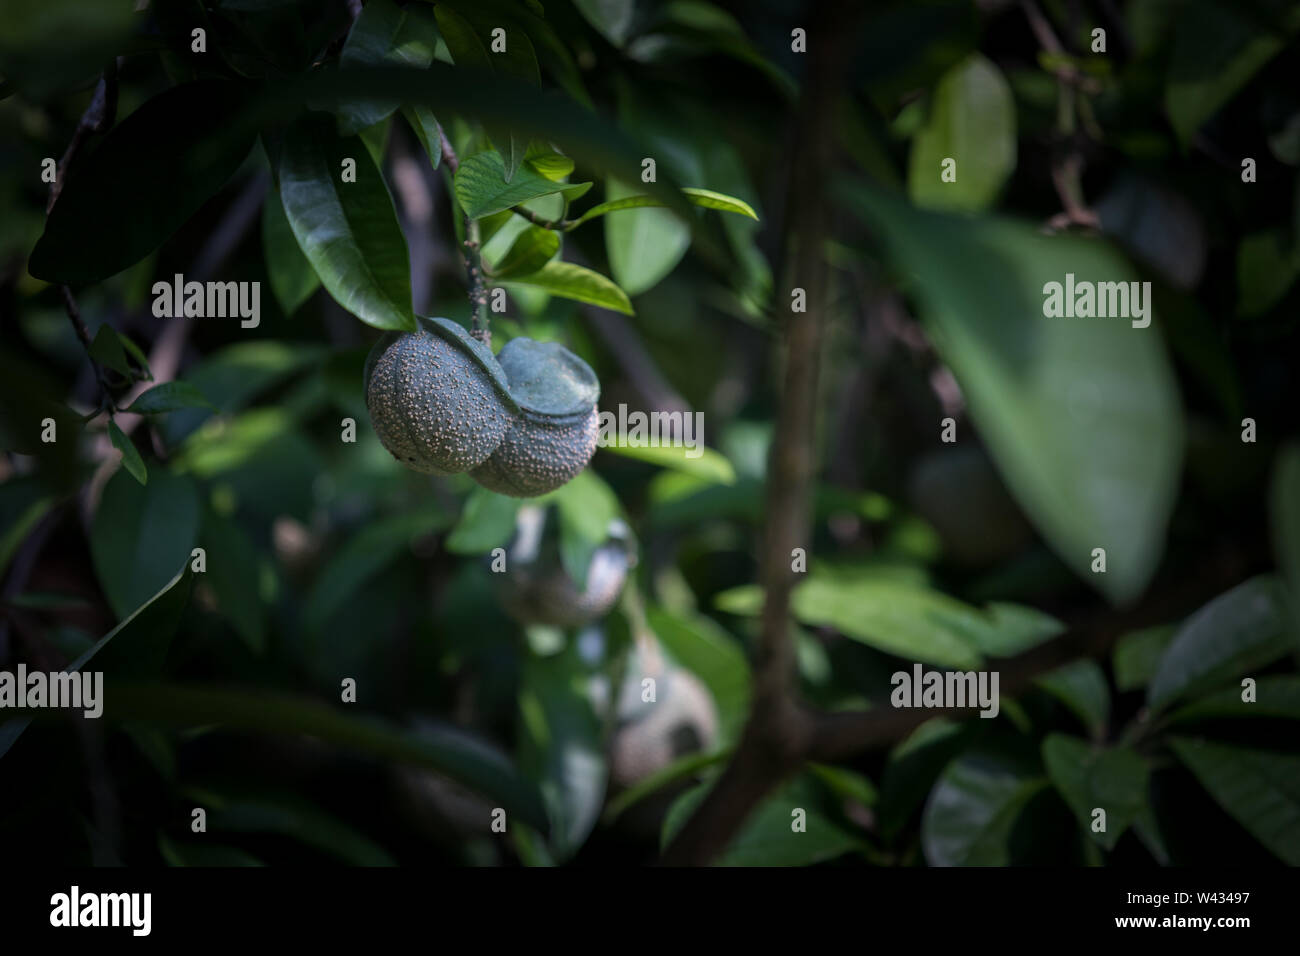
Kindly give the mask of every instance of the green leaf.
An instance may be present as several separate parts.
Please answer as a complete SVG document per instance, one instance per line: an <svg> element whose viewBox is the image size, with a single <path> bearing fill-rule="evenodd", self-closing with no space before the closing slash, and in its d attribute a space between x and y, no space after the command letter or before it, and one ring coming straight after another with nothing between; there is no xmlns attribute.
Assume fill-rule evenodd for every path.
<svg viewBox="0 0 1300 956"><path fill-rule="evenodd" d="M966 670L980 666L983 653L1001 654L1026 648L1061 631L1060 623L1041 613L1019 608L1025 615L1008 616L1009 604L985 612L941 592L903 580L862 572L832 573L819 568L794 589L791 608L798 621L811 626L832 626L848 637L903 659ZM717 607L730 613L756 615L762 609L762 589L746 586L723 592L714 599ZM1006 621L1013 620L1013 630L1007 631Z"/></svg>
<svg viewBox="0 0 1300 956"><path fill-rule="evenodd" d="M921 725L890 752L882 779L879 803L876 809L881 835L890 841L910 821L931 790L935 782L946 766L964 750L980 721L956 722L941 718L932 718Z"/></svg>
<svg viewBox="0 0 1300 956"><path fill-rule="evenodd" d="M1300 247L1294 246L1285 229L1244 236L1238 245L1236 270L1238 294L1237 313L1246 318L1256 317L1268 311L1282 299L1300 274Z"/></svg>
<svg viewBox="0 0 1300 956"><path fill-rule="evenodd" d="M878 793L870 779L859 773L840 767L812 763L808 765L808 772L824 783L841 799L854 801L866 807L871 807L877 802Z"/></svg>
<svg viewBox="0 0 1300 956"><path fill-rule="evenodd" d="M441 128L431 110L419 104L402 107L402 112L412 130L420 141L431 163L432 168L436 170L439 166L442 157L441 138Z"/></svg>
<svg viewBox="0 0 1300 956"><path fill-rule="evenodd" d="M1169 56L1165 95L1165 104L1172 124L1182 144L1189 145L1200 126L1233 98L1268 61L1286 47L1288 39L1300 28L1300 10L1292 9L1279 18L1276 32L1247 8L1206 0L1194 0L1179 11L1175 19L1172 50Z"/></svg>
<svg viewBox="0 0 1300 956"><path fill-rule="evenodd" d="M639 208L608 220L605 224L606 248L614 280L630 295L637 295L651 288L667 275L684 256L691 243L691 225L666 209ZM608 180L606 188L607 201L616 201L632 194L632 190L616 180Z"/></svg>
<svg viewBox="0 0 1300 956"><path fill-rule="evenodd" d="M1288 443L1277 455L1270 491L1273 546L1278 568L1286 588L1287 600L1292 612L1293 629L1300 630L1300 446Z"/></svg>
<svg viewBox="0 0 1300 956"><path fill-rule="evenodd" d="M586 696L586 673L574 642L565 652L542 658L530 654L524 663L519 701L520 711L520 766L530 779L539 781L547 804L551 826L550 848L557 862L568 859L581 848L599 818L606 791L608 771L600 737L601 726Z"/></svg>
<svg viewBox="0 0 1300 956"><path fill-rule="evenodd" d="M280 192L285 212L298 243L332 297L364 322L379 329L415 331L417 327L412 305L408 251L387 186L359 139L337 137L327 116L310 113L295 123L286 135L279 165ZM341 180L343 159L356 161L356 181L345 183Z"/></svg>
<svg viewBox="0 0 1300 956"><path fill-rule="evenodd" d="M514 535L516 527L516 516L521 503L519 499L497 494L481 487L475 487L467 497L459 519L444 542L444 547L452 553L465 554L485 554L497 547L505 547Z"/></svg>
<svg viewBox="0 0 1300 956"><path fill-rule="evenodd" d="M397 514L369 524L347 541L331 559L318 576L307 603L305 626L309 632L319 633L336 610L350 599L362 585L399 556L415 538L432 533L446 526L448 518L439 506L430 504L420 510Z"/></svg>
<svg viewBox="0 0 1300 956"><path fill-rule="evenodd" d="M613 442L599 446L605 451L642 461L695 477L711 484L734 485L736 481L736 473L731 461L719 452L701 445L693 449L683 445L642 446L630 444L625 436L619 435Z"/></svg>
<svg viewBox="0 0 1300 956"><path fill-rule="evenodd" d="M148 480L147 469L138 451L130 439L112 419L108 423L108 433L112 443L121 453L122 467L142 485L146 485Z"/></svg>
<svg viewBox="0 0 1300 956"><path fill-rule="evenodd" d="M1269 675L1256 679L1255 700L1248 702L1243 700L1244 688L1240 686L1231 686L1191 702L1170 714L1166 721L1173 723L1210 719L1252 717L1291 719L1300 720L1300 678L1292 675Z"/></svg>
<svg viewBox="0 0 1300 956"><path fill-rule="evenodd" d="M76 673L90 661L97 658L98 669L114 674L122 673L135 674L156 671L161 665L188 601L193 582L193 574L187 565L146 602L127 616L114 628L64 669L68 673ZM10 718L6 723L4 712L0 711L0 758L6 753L31 722L31 717ZM106 712L111 697L106 696Z"/></svg>
<svg viewBox="0 0 1300 956"><path fill-rule="evenodd" d="M908 194L917 205L938 209L978 211L992 206L1015 167L1017 150L1015 106L1010 88L998 67L979 53L972 55L943 74L935 88L926 124L917 132L912 142L908 179ZM945 159L955 160L955 182L944 182L941 178Z"/></svg>
<svg viewBox="0 0 1300 956"><path fill-rule="evenodd" d="M285 213L278 191L273 189L264 201L261 228L263 248L267 274L273 295L285 316L290 317L321 285L320 279L299 246Z"/></svg>
<svg viewBox="0 0 1300 956"><path fill-rule="evenodd" d="M729 746L737 740L748 716L751 692L751 677L748 663L742 649L730 635L710 619L702 615L677 614L652 603L646 609L646 619L650 628L674 660L701 679L714 698L719 718L719 738L722 746Z"/></svg>
<svg viewBox="0 0 1300 956"><path fill-rule="evenodd" d="M99 326L89 350L89 356L101 364L129 377L131 372L125 351L116 331L106 323Z"/></svg>
<svg viewBox="0 0 1300 956"><path fill-rule="evenodd" d="M273 834L295 840L353 866L394 866L395 862L388 852L360 832L302 797L278 796L272 799L240 800L222 804L214 808L208 822L214 832L225 833Z"/></svg>
<svg viewBox="0 0 1300 956"><path fill-rule="evenodd" d="M574 161L570 158L553 150L548 146L539 146L535 144L531 144L525 156L525 161L531 169L548 179L557 182L562 182L572 173L575 167Z"/></svg>
<svg viewBox="0 0 1300 956"><path fill-rule="evenodd" d="M161 414L187 408L204 408L216 410L214 405L191 383L179 380L158 384L142 393L125 411L140 414Z"/></svg>
<svg viewBox="0 0 1300 956"><path fill-rule="evenodd" d="M757 221L758 216L750 205L737 198L709 190L694 188L683 188L682 193L691 204L705 208L738 214ZM661 207L666 205L656 197L642 194L634 194L602 202L584 212L574 223L574 227L590 220L609 213L622 210L646 207Z"/></svg>
<svg viewBox="0 0 1300 956"><path fill-rule="evenodd" d="M254 654L262 654L266 644L266 623L261 588L261 560L253 541L231 517L222 517L207 508L203 520L200 541L206 552L205 580L216 600L218 610Z"/></svg>
<svg viewBox="0 0 1300 956"><path fill-rule="evenodd" d="M925 858L931 866L1006 866L1012 862L1009 844L1010 835L1023 809L1048 783L1044 778L1030 775L1004 757L972 751L952 762L942 773L927 802L922 818L921 841Z"/></svg>
<svg viewBox="0 0 1300 956"><path fill-rule="evenodd" d="M466 215L472 219L479 219L513 207L535 198L560 192L570 199L577 198L590 187L591 183L569 184L555 182L526 167L517 171L510 182L505 179L505 165L500 153L495 150L487 150L473 155L462 161L455 175L454 188L456 197Z"/></svg>
<svg viewBox="0 0 1300 956"><path fill-rule="evenodd" d="M832 859L860 849L864 843L816 810L814 803L816 796L810 779L805 775L785 785L759 805L714 865L725 867L785 867L806 866ZM661 838L661 846L667 846L706 796L712 785L708 782L682 794L671 806L665 818ZM796 810L803 810L804 831L796 831L793 826L797 819Z"/></svg>
<svg viewBox="0 0 1300 956"><path fill-rule="evenodd" d="M701 752L690 753L678 758L668 765L637 782L608 801L603 816L603 824L608 825L615 821L626 810L669 785L729 758L731 751L725 749L707 753Z"/></svg>
<svg viewBox="0 0 1300 956"><path fill-rule="evenodd" d="M551 261L538 271L504 281L503 286L520 285L541 289L551 294L598 306L630 315L635 313L626 292L613 282L601 274L576 264L562 261Z"/></svg>
<svg viewBox="0 0 1300 956"><path fill-rule="evenodd" d="M1077 716L1092 736L1099 739L1104 736L1109 717L1110 705L1109 689L1104 672L1095 661L1085 659L1071 663L1037 679L1036 684L1056 697Z"/></svg>
<svg viewBox="0 0 1300 956"><path fill-rule="evenodd" d="M535 226L530 226L517 237L504 257L492 269L493 278L500 279L531 274L542 268L560 251L560 237L555 231Z"/></svg>
<svg viewBox="0 0 1300 956"><path fill-rule="evenodd" d="M1179 629L1163 656L1148 689L1147 702L1154 709L1159 709L1176 699L1210 689L1252 669L1265 666L1296 647L1280 581L1275 576L1256 576L1219 596L1192 615Z"/></svg>
<svg viewBox="0 0 1300 956"><path fill-rule="evenodd" d="M1090 837L1108 850L1113 849L1119 838L1147 804L1148 767L1138 752L1126 747L1093 748L1084 740L1061 734L1049 734L1043 742L1042 753L1048 776ZM1105 831L1094 831L1094 809L1105 810Z"/></svg>
<svg viewBox="0 0 1300 956"><path fill-rule="evenodd" d="M1173 625L1162 625L1125 634L1116 641L1112 657L1112 665L1117 689L1121 691L1135 690L1146 686L1154 675L1164 652L1177 630Z"/></svg>
<svg viewBox="0 0 1300 956"><path fill-rule="evenodd" d="M433 11L419 6L399 7L390 0L369 0L352 26L339 58L340 67L370 66L387 63L398 66L426 67L432 62L439 37ZM342 105L339 130L344 135L352 135L383 120L397 108L397 102L377 100L360 100Z"/></svg>
<svg viewBox="0 0 1300 956"><path fill-rule="evenodd" d="M574 4L587 22L612 44L621 47L630 34L636 14L636 0L574 0Z"/></svg>
<svg viewBox="0 0 1300 956"><path fill-rule="evenodd" d="M1074 273L1077 281L1116 282L1133 280L1131 268L1099 239L1042 236L1029 226L1001 220L971 220L918 211L866 188L846 186L839 192L850 207L880 231L918 300L932 341L958 380L972 416L1011 491L1066 565L1116 603L1130 601L1145 588L1161 558L1166 527L1179 484L1184 428L1176 384L1157 329L1133 329L1129 320L1118 318L1051 318L1044 316L1044 286ZM1106 548L1107 572L1092 573L1092 550Z"/></svg>
<svg viewBox="0 0 1300 956"><path fill-rule="evenodd" d="M175 724L188 727L203 726L276 735L304 735L385 761L404 763L436 771L497 802L511 818L545 830L546 817L537 788L520 775L508 758L490 745L451 726L426 725L420 732L405 731L371 716L355 716L315 700L270 692L266 690L216 689L200 685L154 684L146 685L116 685L106 692L105 715L113 719Z"/></svg>
<svg viewBox="0 0 1300 956"><path fill-rule="evenodd" d="M1300 756L1251 749L1192 738L1171 737L1168 742L1177 757L1191 771L1214 800L1266 848L1289 866L1300 866Z"/></svg>
<svg viewBox="0 0 1300 956"><path fill-rule="evenodd" d="M91 553L98 577L110 605L119 618L124 618L147 601L189 561L198 531L200 516L197 490L190 479L159 468L147 490L120 470L106 484L92 524L90 536Z"/></svg>
<svg viewBox="0 0 1300 956"><path fill-rule="evenodd" d="M29 270L34 277L52 282L77 283L100 281L133 265L164 242L230 179L248 154L256 132L240 115L245 99L239 87L223 81L205 80L168 89L148 100L111 131L95 151L79 159L47 221L44 233L31 255ZM159 148L159 131L166 131L166 148Z"/></svg>

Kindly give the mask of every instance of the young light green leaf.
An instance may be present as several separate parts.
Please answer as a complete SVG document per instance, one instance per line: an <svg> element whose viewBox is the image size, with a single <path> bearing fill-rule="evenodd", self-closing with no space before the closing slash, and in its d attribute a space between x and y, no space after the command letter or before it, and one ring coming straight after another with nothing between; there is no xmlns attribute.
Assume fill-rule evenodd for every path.
<svg viewBox="0 0 1300 956"><path fill-rule="evenodd" d="M502 279L528 275L542 268L560 251L560 235L554 231L536 226L529 226L516 238L508 251L490 272L495 279Z"/></svg>
<svg viewBox="0 0 1300 956"><path fill-rule="evenodd" d="M1158 709L1179 698L1212 688L1239 675L1267 665L1296 648L1280 580L1268 574L1250 579L1212 600L1184 622L1165 651L1147 692L1148 706Z"/></svg>
<svg viewBox="0 0 1300 956"><path fill-rule="evenodd" d="M1042 755L1048 775L1087 834L1108 850L1113 848L1126 829L1138 816L1147 802L1148 767L1137 751L1122 746L1095 748L1083 740L1062 734L1049 734L1043 742ZM1105 810L1105 831L1094 830L1096 809Z"/></svg>
<svg viewBox="0 0 1300 956"><path fill-rule="evenodd" d="M691 243L691 225L664 208L635 208L605 222L606 248L614 280L630 295L637 295L650 289L668 274L684 256ZM632 190L616 180L609 180L606 187L607 201L615 202L631 194Z"/></svg>
<svg viewBox="0 0 1300 956"><path fill-rule="evenodd" d="M913 137L908 180L908 193L917 205L940 209L979 211L993 204L1016 164L1016 113L1010 87L997 66L977 52L952 68L941 77L933 94L928 121ZM953 181L943 182L944 162L954 160Z"/></svg>
<svg viewBox="0 0 1300 956"><path fill-rule="evenodd" d="M214 405L191 383L179 380L158 384L142 393L125 411L140 414L161 414L187 408L204 408L216 410Z"/></svg>
<svg viewBox="0 0 1300 956"><path fill-rule="evenodd" d="M591 187L591 183L569 184L555 182L528 168L520 169L508 183L505 177L505 165L500 153L494 150L486 150L463 160L455 176L454 189L456 197L466 215L472 219L478 219L511 208L534 198L560 192L570 199L576 198Z"/></svg>
<svg viewBox="0 0 1300 956"><path fill-rule="evenodd" d="M146 467L138 451L128 436L124 434L115 421L110 420L108 424L108 433L112 443L121 453L122 467L142 485L147 484L148 476Z"/></svg>
<svg viewBox="0 0 1300 956"><path fill-rule="evenodd" d="M694 188L683 188L682 193L691 204L705 208L742 215L757 221L758 216L750 205L739 199L709 190ZM645 207L661 207L666 205L656 197L643 194L634 194L600 203L583 213L574 223L574 227L595 218L616 211Z"/></svg>
<svg viewBox="0 0 1300 956"><path fill-rule="evenodd" d="M501 283L506 286L517 284L541 289L551 294L587 303L631 315L634 311L628 295L613 282L601 274L573 263L552 260L541 269L528 275L516 277Z"/></svg>
<svg viewBox="0 0 1300 956"><path fill-rule="evenodd" d="M417 327L412 307L409 256L387 185L359 139L337 137L327 116L310 113L296 122L286 135L278 169L284 210L299 244L329 292L343 306L369 325L386 330L415 331ZM355 164L356 182L342 182L343 172Z"/></svg>
<svg viewBox="0 0 1300 956"><path fill-rule="evenodd" d="M448 551L459 554L484 554L497 547L504 547L515 533L517 512L520 506L519 499L497 494L481 487L476 486L465 501L460 518L443 543Z"/></svg>
<svg viewBox="0 0 1300 956"><path fill-rule="evenodd" d="M713 484L733 485L736 481L735 469L727 458L719 452L703 446L693 449L682 446L642 446L628 444L624 436L619 436L615 441L601 446L603 450L697 477ZM700 452L693 456L691 452Z"/></svg>
<svg viewBox="0 0 1300 956"><path fill-rule="evenodd" d="M272 188L264 202L261 226L263 250L267 274L273 295L285 316L290 317L321 286L320 278L300 248L286 215L278 191Z"/></svg>

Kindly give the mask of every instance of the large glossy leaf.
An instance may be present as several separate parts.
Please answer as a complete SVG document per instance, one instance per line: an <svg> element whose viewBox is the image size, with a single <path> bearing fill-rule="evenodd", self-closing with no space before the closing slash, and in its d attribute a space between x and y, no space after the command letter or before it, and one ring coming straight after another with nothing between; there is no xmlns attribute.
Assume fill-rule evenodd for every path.
<svg viewBox="0 0 1300 956"><path fill-rule="evenodd" d="M315 700L260 690L220 689L196 685L152 684L148 685L115 685L106 691L105 716L111 719L210 727L279 735L301 734L386 761L400 762L437 771L499 803L509 816L545 831L548 824L538 791L499 750L455 727L427 725L418 733L403 730L372 716L355 716Z"/></svg>
<svg viewBox="0 0 1300 956"><path fill-rule="evenodd" d="M574 263L559 261L551 261L541 269L530 274L503 281L503 286L520 285L543 290L552 294L631 315L634 311L626 292L609 279L599 273Z"/></svg>
<svg viewBox="0 0 1300 956"><path fill-rule="evenodd" d="M1012 862L1009 843L1011 833L1021 812L1032 798L1047 785L1046 781L1002 757L973 751L961 757L949 765L930 794L922 818L921 841L926 860L933 866L1005 866Z"/></svg>
<svg viewBox="0 0 1300 956"><path fill-rule="evenodd" d="M957 377L975 423L1013 493L1065 563L1115 602L1131 601L1145 588L1161 557L1167 523L1176 493L1183 449L1183 419L1174 378L1156 324L1137 329L1125 318L1049 318L1044 315L1044 286L1074 273L1076 282L1121 282L1135 279L1129 266L1101 240L1042 236L1027 225L998 220L969 220L918 211L866 188L845 186L839 194L880 233L919 303L933 342ZM1106 573L1091 571L1094 548L1106 549Z"/></svg>
<svg viewBox="0 0 1300 956"><path fill-rule="evenodd" d="M122 470L114 474L106 484L90 532L90 548L96 572L109 603L119 618L124 618L156 594L189 561L200 523L198 491L189 478L158 468L146 488Z"/></svg>
<svg viewBox="0 0 1300 956"><path fill-rule="evenodd" d="M279 187L284 210L300 246L328 291L339 303L369 325L383 329L414 331L417 327L411 301L409 254L387 185L359 139L338 137L328 116L310 113L295 123L287 133L279 163ZM343 160L355 160L356 182L342 182Z"/></svg>
<svg viewBox="0 0 1300 956"><path fill-rule="evenodd" d="M206 80L169 89L150 99L112 130L96 150L78 159L66 172L65 186L47 221L45 231L32 253L28 269L33 276L50 281L74 283L98 281L129 267L159 246L229 180L251 149L256 130L240 115L246 100L240 88L228 82ZM160 149L160 131L165 131L166 147Z"/></svg>
<svg viewBox="0 0 1300 956"><path fill-rule="evenodd" d="M635 208L605 220L606 249L614 279L629 295L637 295L654 286L673 269L685 254L691 243L691 224L667 210L652 208ZM635 194L632 189L615 180L609 180L606 189L607 202L615 202Z"/></svg>
<svg viewBox="0 0 1300 956"><path fill-rule="evenodd" d="M1201 739L1173 737L1169 741L1170 747L1217 803L1271 852L1291 867L1300 865L1300 756L1228 745Z"/></svg>
<svg viewBox="0 0 1300 956"><path fill-rule="evenodd" d="M526 167L518 171L509 182L505 177L505 165L500 153L494 150L486 150L462 160L455 177L455 189L456 197L466 215L475 220L497 213L538 197L559 192L573 199L587 190L591 183L569 184L556 182Z"/></svg>
<svg viewBox="0 0 1300 956"><path fill-rule="evenodd" d="M1254 701L1243 700L1244 687L1232 686L1193 701L1171 713L1167 719L1171 723L1224 718L1258 717L1300 720L1300 677L1289 675L1270 675L1257 678L1254 690Z"/></svg>
<svg viewBox="0 0 1300 956"><path fill-rule="evenodd" d="M1265 666L1295 648L1293 626L1287 612L1280 581L1274 576L1260 576L1249 580L1214 599L1194 614L1182 625L1165 651L1148 689L1147 702L1154 708L1163 707L1172 701L1213 687L1258 667Z"/></svg>
<svg viewBox="0 0 1300 956"><path fill-rule="evenodd" d="M77 672L93 659L99 669L111 675L132 675L154 671L162 663L190 596L194 575L187 565L169 581L164 587L64 669L68 674ZM0 722L0 757L6 753L31 722L31 718L24 717Z"/></svg>
<svg viewBox="0 0 1300 956"><path fill-rule="evenodd" d="M368 66L386 63L421 68L432 62L437 45L438 33L433 11L419 4L399 8L392 0L370 0L354 22L340 55L340 67ZM381 121L397 108L397 102L370 99L345 103L340 112L339 130L344 135L354 134Z"/></svg>
<svg viewBox="0 0 1300 956"><path fill-rule="evenodd" d="M919 205L932 208L974 211L988 208L996 199L1016 164L1016 113L1010 87L997 66L981 55L975 53L943 74L934 92L927 122L916 134L912 144L908 181L909 196ZM955 182L943 182L941 176L944 159L955 160Z"/></svg>
<svg viewBox="0 0 1300 956"><path fill-rule="evenodd" d="M574 643L566 651L544 658L531 656L526 660L520 695L520 767L531 779L540 781L551 822L550 850L557 861L563 861L580 849L598 820L604 800L608 771L600 737L601 725L586 695L585 670Z"/></svg>
<svg viewBox="0 0 1300 956"><path fill-rule="evenodd" d="M1112 849L1122 834L1141 812L1147 801L1148 768L1142 757L1129 747L1093 747L1083 740L1061 734L1051 734L1043 741L1042 752L1048 775L1086 832L1105 848ZM1094 832L1094 809L1104 809L1106 830Z"/></svg>
<svg viewBox="0 0 1300 956"><path fill-rule="evenodd" d="M266 270L272 293L285 316L290 317L320 286L320 279L299 246L285 213L277 190L272 190L263 205L261 231Z"/></svg>

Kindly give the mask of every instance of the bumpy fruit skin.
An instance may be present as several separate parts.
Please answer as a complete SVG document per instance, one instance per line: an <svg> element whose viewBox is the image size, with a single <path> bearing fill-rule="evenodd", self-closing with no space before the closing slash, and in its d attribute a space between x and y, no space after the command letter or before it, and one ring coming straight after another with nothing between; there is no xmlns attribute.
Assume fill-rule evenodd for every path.
<svg viewBox="0 0 1300 956"><path fill-rule="evenodd" d="M413 333L389 333L376 344L367 360L365 381L367 406L375 432L386 449L405 466L431 475L447 475L467 471L481 465L501 443L512 423L513 415L502 399L490 370L497 365L489 350L447 319L433 319L444 331L441 335L425 328ZM464 347L459 347L450 337L457 339ZM478 362L466 350L476 353Z"/></svg>
<svg viewBox="0 0 1300 956"><path fill-rule="evenodd" d="M619 788L629 787L690 753L710 750L717 742L718 722L714 702L709 692L693 674L680 668L670 667L658 674L640 675L630 668L624 693L624 701L619 708L623 722L611 739L610 771L613 782ZM642 676L656 676L656 702L642 702L639 696ZM628 691L637 695L630 706L628 700Z"/></svg>
<svg viewBox="0 0 1300 956"><path fill-rule="evenodd" d="M548 493L568 482L586 467L595 451L599 430L596 403L600 386L593 371L583 360L556 343L544 343L518 337L509 341L496 358L507 377L511 395L522 411L490 457L470 473L477 482L492 491L514 497L534 497Z"/></svg>

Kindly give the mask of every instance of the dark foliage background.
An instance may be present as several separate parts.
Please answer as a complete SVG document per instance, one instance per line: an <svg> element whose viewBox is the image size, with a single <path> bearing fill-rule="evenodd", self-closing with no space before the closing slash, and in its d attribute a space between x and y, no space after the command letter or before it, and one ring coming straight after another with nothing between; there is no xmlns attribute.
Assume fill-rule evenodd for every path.
<svg viewBox="0 0 1300 956"><path fill-rule="evenodd" d="M720 860L749 865L1261 864L1300 863L1299 677L1300 500L1295 333L1300 271L1300 6L1264 1L811 4L628 0L295 2L6 0L0 20L0 435L0 668L60 669L84 658L110 682L102 721L0 711L0 857L107 865L651 863L732 759L765 665L758 643L767 478L796 287L822 329L810 534L789 625L799 697L823 713L888 712L892 673L913 668L987 669L1053 641L1072 641L1077 660L1030 675L989 721L966 712L794 772L759 799ZM468 221L508 310L490 317L494 348L518 335L564 343L598 372L602 408L703 412L705 456L602 448L582 476L547 498L523 502L482 491L465 475L434 479L401 468L374 437L362 387L362 362L383 328L413 328L415 314L471 321L462 248ZM541 514L554 573L580 578L613 529L636 557L618 601L592 623L563 627L507 614L518 573L493 574L490 554ZM1041 287L1065 277L1151 282L1156 320L1143 330L1122 319L1045 319ZM261 322L154 316L152 286L179 273L187 279L261 282ZM686 729L626 722L647 673L675 691ZM561 232L543 225L641 190L658 204L612 211ZM341 227L351 260L303 231L308 213ZM610 778L621 746L659 772L636 782ZM831 278L818 288L792 264L810 247ZM815 63L835 49L843 68L818 88ZM835 141L801 143L812 110ZM358 160L356 185L332 176L342 155ZM61 164L52 213L45 159ZM658 182L640 181L644 156L657 158ZM508 176L529 189L495 204ZM721 195L687 203L678 186Z"/></svg>

